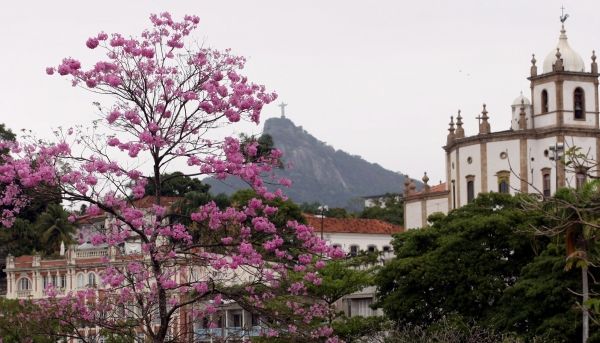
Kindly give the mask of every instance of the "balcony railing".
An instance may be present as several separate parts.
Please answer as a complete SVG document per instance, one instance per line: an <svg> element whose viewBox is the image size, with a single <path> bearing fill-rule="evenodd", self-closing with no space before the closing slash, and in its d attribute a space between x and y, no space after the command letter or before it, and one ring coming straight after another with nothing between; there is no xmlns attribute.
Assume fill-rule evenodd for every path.
<svg viewBox="0 0 600 343"><path fill-rule="evenodd" d="M80 250L75 251L75 257L78 258L91 258L107 256L108 254L108 249L104 248L100 249Z"/></svg>
<svg viewBox="0 0 600 343"><path fill-rule="evenodd" d="M32 290L17 290L17 297L20 298L26 298L32 296Z"/></svg>

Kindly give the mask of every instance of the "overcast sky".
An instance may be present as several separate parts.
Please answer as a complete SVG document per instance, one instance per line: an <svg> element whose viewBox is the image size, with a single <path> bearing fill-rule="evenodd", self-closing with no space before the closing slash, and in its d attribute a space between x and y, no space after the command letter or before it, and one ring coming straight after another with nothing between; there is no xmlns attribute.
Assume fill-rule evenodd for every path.
<svg viewBox="0 0 600 343"><path fill-rule="evenodd" d="M444 145L450 116L462 109L467 136L476 133L476 117L486 102L493 131L508 129L510 125L510 105L520 91L529 94L528 77L532 52L536 54L540 67L548 52L554 49L558 40L560 8L563 3L570 16L565 25L571 46L582 55L588 71L592 49L600 48L600 3L596 1L480 1L311 1L226 1L222 0L162 1L105 0L101 1L19 1L0 2L0 34L3 44L0 55L0 120L13 130L32 128L40 137L49 136L51 127L81 124L97 117L91 101L102 100L83 90L72 88L67 80L45 76L44 69L69 55L91 63L92 54L85 46L86 39L100 31L138 35L148 24L148 14L167 10L179 17L189 13L200 16L201 24L195 38L214 48L228 48L248 58L246 73L252 80L276 91L287 104L288 117L318 138L333 146L392 170L407 173L419 179L426 170L434 183L444 177ZM273 103L263 110L263 119L279 115L279 108ZM258 134L263 127L248 125L237 130Z"/></svg>

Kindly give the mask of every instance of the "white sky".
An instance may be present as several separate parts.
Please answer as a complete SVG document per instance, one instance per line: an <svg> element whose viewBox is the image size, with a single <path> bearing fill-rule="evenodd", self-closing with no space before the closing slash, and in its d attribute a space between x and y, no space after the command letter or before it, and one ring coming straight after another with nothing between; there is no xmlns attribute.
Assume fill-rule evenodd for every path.
<svg viewBox="0 0 600 343"><path fill-rule="evenodd" d="M352 1L348 0L260 1L197 0L193 1L29 1L21 0L0 2L0 36L3 44L0 55L0 121L14 130L29 128L42 137L49 136L51 127L80 124L96 118L92 101L109 102L82 90L72 88L67 80L45 75L44 67L57 64L63 57L70 56L81 59L85 66L99 57L85 47L86 39L100 31L138 35L149 23L147 15L168 10L178 18L188 13L200 16L202 22L195 38L214 48L232 48L235 53L249 57L246 72L250 79L278 92L279 100L288 103L287 116L322 141L392 170L406 172L419 179L426 169L434 184L444 176L444 150L449 118L460 108L465 118L467 136L476 133L476 117L486 102L493 131L507 129L510 124L510 104L522 89L529 96L528 80L531 53L536 53L539 67L548 52L554 49L558 39L560 7L564 4L570 17L566 24L570 45L582 55L588 69L592 49L600 47L600 2L567 0L509 1ZM279 115L279 108L274 103L263 110L263 119ZM248 126L236 130L257 133L262 127Z"/></svg>

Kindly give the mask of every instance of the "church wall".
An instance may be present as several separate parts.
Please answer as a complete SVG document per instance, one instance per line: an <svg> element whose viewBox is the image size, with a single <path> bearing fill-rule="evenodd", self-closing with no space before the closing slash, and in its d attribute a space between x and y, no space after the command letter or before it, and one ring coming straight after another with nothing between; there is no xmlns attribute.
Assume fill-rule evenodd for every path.
<svg viewBox="0 0 600 343"><path fill-rule="evenodd" d="M564 123L567 125L593 127L595 127L596 123L595 108L595 91L593 83L586 82L564 81L563 89L564 113ZM576 87L581 87L584 91L585 107L586 115L584 120L575 120L573 112L573 95Z"/></svg>
<svg viewBox="0 0 600 343"><path fill-rule="evenodd" d="M443 196L439 198L428 199L426 207L427 207L426 215L428 216L433 213L439 212L446 213L448 212L448 205L447 196Z"/></svg>
<svg viewBox="0 0 600 343"><path fill-rule="evenodd" d="M553 127L557 125L557 116L555 112L551 112L551 113L544 114L542 115L538 115L534 117L534 122L535 128L538 128Z"/></svg>
<svg viewBox="0 0 600 343"><path fill-rule="evenodd" d="M350 252L350 247L354 245L358 246L358 250L367 251L370 246L375 246L379 251L383 251L383 247L391 247L392 235L388 234L357 233L351 233L325 232L324 239L331 245L339 245L341 249L346 252Z"/></svg>
<svg viewBox="0 0 600 343"><path fill-rule="evenodd" d="M421 200L410 202L405 202L405 221L404 225L406 229L410 229L419 228L423 227L422 219L422 215Z"/></svg>
<svg viewBox="0 0 600 343"><path fill-rule="evenodd" d="M501 171L511 171L512 166L512 171L510 174L510 189L511 194L515 194L515 190L520 190L520 180L513 172L519 174L520 166L520 151L519 140L513 138L513 140L490 142L487 143L487 153L488 168L487 172L488 180L488 191L498 192L498 181L497 174ZM507 157L504 159L500 157L502 152L507 152Z"/></svg>
<svg viewBox="0 0 600 343"><path fill-rule="evenodd" d="M458 182L459 175L457 168L458 165L457 160L457 155L458 149L454 149L450 154L450 178L448 181L448 190L450 191L449 198L449 208L453 208L453 199L456 199L458 207L458 194L457 194L453 194L453 190L452 181ZM458 193L458 184L456 184L456 189Z"/></svg>
<svg viewBox="0 0 600 343"><path fill-rule="evenodd" d="M551 193L555 192L556 168L555 170L554 162L550 160L548 156L545 156L544 151L550 149L548 148L556 143L556 137L550 137L542 139L530 139L527 141L529 158L529 180L540 193L543 189L542 170L545 168L550 168L551 173L550 178L552 180L551 185ZM530 188L529 193L534 193L537 191ZM534 160L531 161L532 156ZM533 168L533 175L531 172Z"/></svg>
<svg viewBox="0 0 600 343"><path fill-rule="evenodd" d="M461 206L467 203L467 176L474 176L474 194L476 195L481 192L481 151L480 144L474 144L469 146L460 147L460 162L460 174L457 180L457 187L460 187L460 195L461 193L460 206ZM472 161L469 165L468 160L470 156Z"/></svg>

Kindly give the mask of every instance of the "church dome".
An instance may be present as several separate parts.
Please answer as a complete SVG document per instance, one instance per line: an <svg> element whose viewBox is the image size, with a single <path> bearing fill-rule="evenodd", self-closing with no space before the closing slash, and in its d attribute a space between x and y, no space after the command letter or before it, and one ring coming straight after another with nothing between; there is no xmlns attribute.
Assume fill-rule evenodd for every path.
<svg viewBox="0 0 600 343"><path fill-rule="evenodd" d="M562 58L565 71L581 72L585 72L585 67L584 62L580 55L571 48L568 43L567 39L566 32L563 25L557 46ZM556 48L549 52L544 61L543 68L543 73L547 73L552 72L552 65L556 62L557 58L556 56L557 52Z"/></svg>
<svg viewBox="0 0 600 343"><path fill-rule="evenodd" d="M519 96L513 100L512 106L520 106L521 104L521 100L523 100L524 105L530 105L531 103L529 99L523 95L522 91Z"/></svg>

